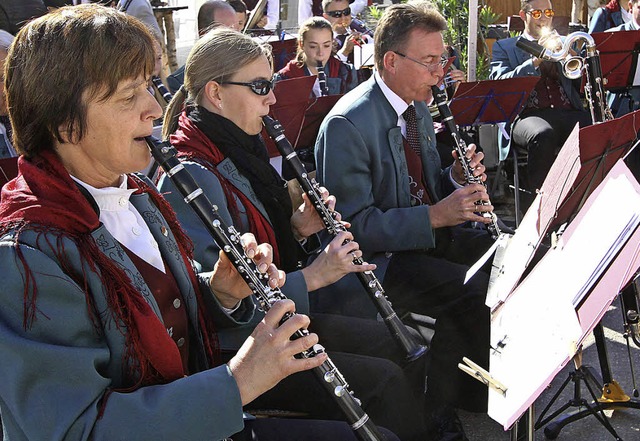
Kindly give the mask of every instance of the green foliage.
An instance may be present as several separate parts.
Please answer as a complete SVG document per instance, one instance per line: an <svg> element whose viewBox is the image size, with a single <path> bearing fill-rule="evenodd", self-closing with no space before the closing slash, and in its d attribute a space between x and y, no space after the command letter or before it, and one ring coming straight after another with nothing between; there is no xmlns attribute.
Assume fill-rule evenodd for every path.
<svg viewBox="0 0 640 441"><path fill-rule="evenodd" d="M467 72L467 43L469 24L469 12L467 0L434 0L434 3L447 20L448 28L444 35L445 43L454 47L460 56L461 69ZM479 52L477 55L475 79L479 80L488 78L490 61L487 56L488 50L485 39L488 28L488 26L499 21L501 15L494 12L489 5L479 5L478 12L478 44Z"/></svg>

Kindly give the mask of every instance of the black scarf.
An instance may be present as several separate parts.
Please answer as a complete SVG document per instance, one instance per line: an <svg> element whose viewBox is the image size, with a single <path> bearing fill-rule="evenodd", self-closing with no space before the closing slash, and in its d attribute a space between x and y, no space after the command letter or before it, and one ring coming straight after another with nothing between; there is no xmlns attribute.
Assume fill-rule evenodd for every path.
<svg viewBox="0 0 640 441"><path fill-rule="evenodd" d="M265 209L267 213L275 234L280 255L280 269L289 272L296 269L298 258L297 254L298 248L291 229L290 218L293 212L291 200L285 182L270 164L267 150L260 135L249 135L231 121L219 115L212 113L200 106L196 106L188 115L189 119L216 145L223 155L231 160L242 175L248 179L253 190Z"/></svg>

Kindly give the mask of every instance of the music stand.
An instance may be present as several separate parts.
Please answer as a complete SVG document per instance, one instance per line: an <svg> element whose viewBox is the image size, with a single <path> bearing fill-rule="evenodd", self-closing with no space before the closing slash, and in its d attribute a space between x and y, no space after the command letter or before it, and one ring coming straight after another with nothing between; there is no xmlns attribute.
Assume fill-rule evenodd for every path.
<svg viewBox="0 0 640 441"><path fill-rule="evenodd" d="M560 225L568 220L580 210L585 200L603 179L617 161L627 153L638 136L638 131L640 127L640 111L636 111L616 119L582 128L579 132L580 164L580 170L576 179L571 185L570 191L564 200L557 206L555 218L549 226L551 228Z"/></svg>
<svg viewBox="0 0 640 441"><path fill-rule="evenodd" d="M321 124L325 117L333 107L338 100L343 96L341 95L330 95L328 96L316 97L310 100L307 108L304 114L302 129L294 144L295 148L300 148L313 147L315 143Z"/></svg>
<svg viewBox="0 0 640 441"><path fill-rule="evenodd" d="M269 115L280 122L284 129L285 136L290 140L296 140L300 134L305 114L316 77L317 76L304 76L304 77L282 80L275 83L274 92L276 99L276 103L270 107ZM262 135L271 159L280 155L272 139L263 128Z"/></svg>
<svg viewBox="0 0 640 441"><path fill-rule="evenodd" d="M297 51L297 38L286 33L283 38L275 38L277 39L270 38L267 40L272 48L274 67L274 71L278 71L287 65L287 63L295 58Z"/></svg>
<svg viewBox="0 0 640 441"><path fill-rule="evenodd" d="M600 32L591 34L594 40L598 51L603 75L607 80L604 86L607 90L616 91L620 91L627 90L634 86L634 79L637 73L638 54L640 53L640 31L622 31L618 32Z"/></svg>
<svg viewBox="0 0 640 441"><path fill-rule="evenodd" d="M621 118L579 130L581 140L579 144L581 160L576 155L575 162L580 164L580 169L566 182L555 186L570 186L570 191L557 193L558 200L551 200L551 193L545 194L544 189L548 187L548 181L557 178L550 173L545 180L542 193L538 195L533 207L543 206L548 208L528 212L526 216L537 216L543 220L537 223L543 234L552 224L556 225L566 220L572 220L562 238L571 238L572 226L581 224L581 213L590 207L590 201L600 195L593 190L606 178L610 180L622 175L624 170L630 174L620 159L628 150L636 135L633 125L640 124L638 111ZM610 256L611 260L600 275L587 286L591 289L589 295L574 301L575 315L574 320L580 328L580 337L575 340L577 346L581 345L588 331L594 329L603 376L607 383L611 383L604 347L604 339L597 324L619 291L630 279L640 265L639 249L640 245L640 232L637 228L616 255ZM544 430L551 437L556 436L563 426L584 416L602 412L603 408L625 407L640 408L640 404L631 400L627 402L613 401L599 404L594 396L594 404L586 410L575 412L552 423ZM543 418L550 405L545 408L535 426L540 428L570 406L583 405L587 402L580 397L576 386L576 396L571 403L547 418ZM523 402L514 415L502 415L502 422L511 424L515 415L522 411L533 402L544 386L541 387ZM534 282L540 265L549 257L549 252L518 287ZM569 360L549 372L546 385ZM580 369L578 379L594 381L584 371ZM604 418L600 420L611 433L616 433ZM496 343L492 334L492 347L500 349L500 341ZM610 142L606 139L597 139L596 136L604 138L614 136ZM549 215L549 206L558 208ZM638 188L637 182L631 177L634 188ZM555 222L547 219L553 219L555 213ZM561 153L567 148L567 143ZM568 379L563 386L568 384Z"/></svg>
<svg viewBox="0 0 640 441"><path fill-rule="evenodd" d="M494 124L502 122L511 122L520 113L539 78L534 76L528 76L497 80L490 80L460 83L450 103L450 109L458 126L472 126L482 124Z"/></svg>
<svg viewBox="0 0 640 441"><path fill-rule="evenodd" d="M10 180L16 177L18 173L17 161L18 157L12 157L8 158L0 159L0 187Z"/></svg>
<svg viewBox="0 0 640 441"><path fill-rule="evenodd" d="M259 0L254 8L250 11L248 19L242 32L245 33L249 33L249 31L253 30L262 17L263 14L267 5L267 0Z"/></svg>

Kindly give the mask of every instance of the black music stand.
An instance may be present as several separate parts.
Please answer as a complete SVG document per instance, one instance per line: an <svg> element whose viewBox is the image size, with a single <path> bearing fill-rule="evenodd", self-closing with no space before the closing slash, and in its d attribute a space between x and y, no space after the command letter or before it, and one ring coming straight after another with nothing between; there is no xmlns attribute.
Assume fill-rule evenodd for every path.
<svg viewBox="0 0 640 441"><path fill-rule="evenodd" d="M528 76L497 80L490 80L465 83L461 83L457 89L450 104L451 111L458 126L473 126L484 124L511 123L524 107L531 92L539 80L538 76ZM517 160L517 152L512 148L514 163L514 196L516 217L515 222L517 227L520 222L519 178ZM500 176L503 165L501 161L495 175ZM494 185L492 193L496 190Z"/></svg>
<svg viewBox="0 0 640 441"><path fill-rule="evenodd" d="M290 140L296 140L300 133L304 119L305 114L316 77L314 76L304 76L304 77L282 80L275 83L274 92L276 99L276 103L270 107L269 115L280 122L284 129L285 136ZM280 155L272 139L263 128L262 135L271 159Z"/></svg>
<svg viewBox="0 0 640 441"><path fill-rule="evenodd" d="M17 161L18 157L12 157L8 158L0 159L0 187L10 180L16 177L18 173Z"/></svg>

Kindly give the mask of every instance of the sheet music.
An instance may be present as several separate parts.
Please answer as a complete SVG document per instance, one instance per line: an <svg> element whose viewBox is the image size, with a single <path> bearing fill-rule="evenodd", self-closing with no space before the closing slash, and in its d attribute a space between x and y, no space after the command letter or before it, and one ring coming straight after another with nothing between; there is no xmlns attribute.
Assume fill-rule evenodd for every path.
<svg viewBox="0 0 640 441"><path fill-rule="evenodd" d="M640 223L640 188L626 167L614 167L590 197L560 238L556 247L551 249L505 301L492 314L491 331L490 374L508 388L505 396L489 391L489 415L508 429L538 396L575 354L579 345L592 328L578 319L577 306L588 294L587 303L591 298L591 291L602 275L610 275L609 269L621 248L627 244ZM607 308L603 301L595 309Z"/></svg>
<svg viewBox="0 0 640 441"><path fill-rule="evenodd" d="M353 55L354 53L354 66L357 70L365 66L374 66L374 43L366 43L368 44L355 45Z"/></svg>

